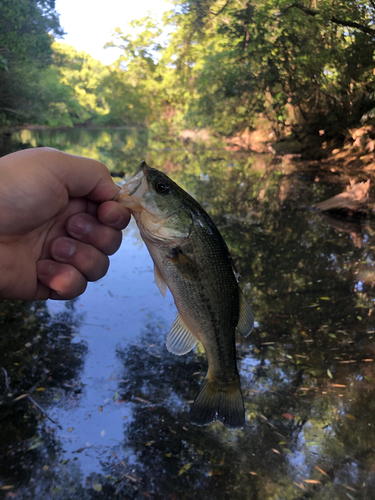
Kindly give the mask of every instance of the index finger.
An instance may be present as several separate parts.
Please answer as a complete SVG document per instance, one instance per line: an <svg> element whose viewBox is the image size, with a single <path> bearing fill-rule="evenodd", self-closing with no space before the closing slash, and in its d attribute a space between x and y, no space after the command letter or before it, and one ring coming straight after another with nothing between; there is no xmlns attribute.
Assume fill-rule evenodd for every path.
<svg viewBox="0 0 375 500"><path fill-rule="evenodd" d="M85 197L96 202L101 202L111 200L116 196L120 189L113 181L108 169L103 163L89 158L77 156L65 153L52 148L34 148L20 152L26 159L38 154L38 162L43 165L53 173L66 188L70 197Z"/></svg>

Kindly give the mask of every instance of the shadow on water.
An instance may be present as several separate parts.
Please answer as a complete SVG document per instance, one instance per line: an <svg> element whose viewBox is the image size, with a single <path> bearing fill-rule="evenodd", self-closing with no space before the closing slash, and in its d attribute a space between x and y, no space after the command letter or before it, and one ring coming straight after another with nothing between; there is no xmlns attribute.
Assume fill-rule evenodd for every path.
<svg viewBox="0 0 375 500"><path fill-rule="evenodd" d="M183 357L174 356L165 349L165 338L175 313L172 297L162 300L153 282L151 262L133 226L125 232L123 247L112 259L109 275L78 299L57 307L52 303L26 303L4 302L0 305L0 492L7 498L59 498L277 499L372 499L375 485L375 369L374 268L375 228L373 220L345 221L324 217L308 209L312 204L340 191L340 182L316 180L316 166L272 161L271 157L228 153L223 150L183 149L179 139L164 142L153 134L138 137L132 131L83 131L74 138L74 131L18 133L17 139L27 145L49 145L106 161L111 155L112 171L125 174L132 172L142 158L164 170L197 198L212 216L228 244L240 275L240 283L254 310L256 328L247 339L238 338L237 350L247 418L245 429L230 432L218 422L202 429L189 424L189 405L198 392L208 365L201 347Z"/></svg>

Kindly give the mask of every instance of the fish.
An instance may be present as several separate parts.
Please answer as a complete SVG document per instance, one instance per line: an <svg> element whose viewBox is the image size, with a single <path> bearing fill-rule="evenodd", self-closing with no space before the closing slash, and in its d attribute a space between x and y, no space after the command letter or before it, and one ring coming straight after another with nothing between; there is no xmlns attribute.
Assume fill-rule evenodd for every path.
<svg viewBox="0 0 375 500"><path fill-rule="evenodd" d="M205 426L217 420L230 429L244 428L245 422L245 411L236 359L235 333L247 337L253 328L254 320L251 308L238 284L236 271L226 243L212 220L196 200L165 174L142 161L135 173L125 183L115 199L129 209L135 220L154 263L155 282L164 297L168 287L174 298L178 313L167 336L166 347L174 355L184 355L193 349L199 340L202 344L208 360L208 370L201 388L190 409L190 420L193 425Z"/></svg>

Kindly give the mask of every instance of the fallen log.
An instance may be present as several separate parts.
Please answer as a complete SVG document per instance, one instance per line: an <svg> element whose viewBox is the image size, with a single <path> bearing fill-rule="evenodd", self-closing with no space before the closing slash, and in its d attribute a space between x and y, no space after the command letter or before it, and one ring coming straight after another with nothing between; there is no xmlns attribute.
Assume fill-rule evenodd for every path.
<svg viewBox="0 0 375 500"><path fill-rule="evenodd" d="M353 212L359 211L367 205L369 201L369 195L370 181L356 183L354 180L350 182L350 186L347 187L345 192L341 193L315 205L312 208L322 211L345 210Z"/></svg>

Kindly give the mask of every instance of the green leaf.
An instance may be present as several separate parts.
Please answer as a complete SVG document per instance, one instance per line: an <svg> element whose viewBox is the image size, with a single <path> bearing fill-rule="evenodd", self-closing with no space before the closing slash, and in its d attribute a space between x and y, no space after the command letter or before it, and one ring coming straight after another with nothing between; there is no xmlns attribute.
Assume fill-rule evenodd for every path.
<svg viewBox="0 0 375 500"><path fill-rule="evenodd" d="M26 451L31 451L29 450L35 449L42 445L43 443L43 441L41 441L32 445L28 448L27 449Z"/></svg>
<svg viewBox="0 0 375 500"><path fill-rule="evenodd" d="M38 448L38 447L42 445L44 441L39 437L41 436L35 436L31 439L31 443L33 443L28 447L26 451L27 451Z"/></svg>
<svg viewBox="0 0 375 500"><path fill-rule="evenodd" d="M95 491L100 492L102 491L102 485L99 483L94 483L92 486L92 487Z"/></svg>
<svg viewBox="0 0 375 500"><path fill-rule="evenodd" d="M188 470L189 470L193 463L191 462L186 464L180 469L180 470L178 474L179 476L183 474Z"/></svg>
<svg viewBox="0 0 375 500"><path fill-rule="evenodd" d="M293 454L293 453L290 449L286 448L282 448L282 451L286 453Z"/></svg>

